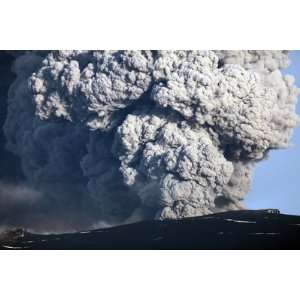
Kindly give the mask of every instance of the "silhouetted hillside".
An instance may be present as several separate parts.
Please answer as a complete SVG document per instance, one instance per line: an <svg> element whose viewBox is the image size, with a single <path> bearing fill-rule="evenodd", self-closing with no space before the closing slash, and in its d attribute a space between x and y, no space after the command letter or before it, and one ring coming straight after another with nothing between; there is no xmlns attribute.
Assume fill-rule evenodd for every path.
<svg viewBox="0 0 300 300"><path fill-rule="evenodd" d="M235 211L179 220L155 221L148 221L116 227L76 233L71 234L47 235L41 235L33 234L19 230L8 233L0 239L1 249L300 249L300 216L283 215L276 210L265 210L263 211Z"/></svg>

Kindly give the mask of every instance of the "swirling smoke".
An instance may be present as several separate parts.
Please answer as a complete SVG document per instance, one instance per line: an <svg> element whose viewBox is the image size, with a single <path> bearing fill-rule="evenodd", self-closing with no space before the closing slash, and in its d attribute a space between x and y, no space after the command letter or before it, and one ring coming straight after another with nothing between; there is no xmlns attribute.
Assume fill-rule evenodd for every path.
<svg viewBox="0 0 300 300"><path fill-rule="evenodd" d="M60 223L69 218L73 220L66 229L92 226L96 222L115 224L151 218L161 219L189 217L244 207L241 202L250 189L252 167L267 156L269 150L287 147L293 129L298 123L295 107L298 92L292 76L283 76L279 70L288 66L288 51L58 51L40 52L36 51L19 55L14 64L15 80L10 87L7 100L8 108L4 129L8 149L20 158L26 185L42 194L43 201L35 210L44 217L33 218L41 229L46 222L48 213L61 219ZM25 224L32 227L28 219Z"/></svg>

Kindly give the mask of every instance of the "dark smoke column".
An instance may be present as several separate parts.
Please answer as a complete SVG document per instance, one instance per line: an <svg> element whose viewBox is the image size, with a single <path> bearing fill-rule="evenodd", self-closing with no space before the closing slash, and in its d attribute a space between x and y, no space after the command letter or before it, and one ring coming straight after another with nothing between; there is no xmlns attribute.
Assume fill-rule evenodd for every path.
<svg viewBox="0 0 300 300"><path fill-rule="evenodd" d="M204 214L243 207L240 203L249 189L252 169L255 163L265 158L268 150L287 147L292 131L298 121L295 111L296 96L298 92L291 76L282 76L280 69L288 65L287 52L282 51L54 51L47 53L30 53L19 57L14 65L17 78L11 87L9 95L9 108L5 128L9 149L21 158L23 171L30 185L43 192L48 197L63 204L66 198L72 198L76 201L84 201L99 208L99 219L111 222L122 222L127 219L160 218L179 218Z"/></svg>

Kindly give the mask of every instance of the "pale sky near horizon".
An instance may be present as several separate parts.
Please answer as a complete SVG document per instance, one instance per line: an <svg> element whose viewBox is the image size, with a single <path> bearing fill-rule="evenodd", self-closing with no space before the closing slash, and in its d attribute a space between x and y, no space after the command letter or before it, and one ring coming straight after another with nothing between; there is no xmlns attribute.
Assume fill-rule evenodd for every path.
<svg viewBox="0 0 300 300"><path fill-rule="evenodd" d="M278 208L282 213L291 214L296 214L300 215L300 197L299 193L300 163L300 127L295 129L295 130L288 149L280 150L275 150L271 152L268 159L257 164L253 176L252 187L244 202L247 208L255 209L266 208ZM296 85L300 88L300 50L290 52L291 65L282 73L294 75L296 81ZM297 112L300 116L300 97L298 95Z"/></svg>

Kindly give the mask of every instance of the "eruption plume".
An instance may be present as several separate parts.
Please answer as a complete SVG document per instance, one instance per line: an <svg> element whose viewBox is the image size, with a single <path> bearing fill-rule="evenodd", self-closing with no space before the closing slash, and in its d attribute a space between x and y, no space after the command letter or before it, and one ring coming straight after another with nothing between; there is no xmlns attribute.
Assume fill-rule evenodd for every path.
<svg viewBox="0 0 300 300"><path fill-rule="evenodd" d="M8 112L4 127L8 149L21 159L22 169L28 186L44 195L47 205L59 206L62 211L86 211L91 223L101 221L116 224L136 220L151 218L161 219L190 217L243 207L241 202L249 190L252 170L255 164L266 157L269 150L287 147L293 129L298 123L295 107L298 91L291 76L283 76L279 70L288 66L288 53L284 51L58 51L40 52L36 51L19 55L14 64L15 80L10 87L8 97Z"/></svg>

